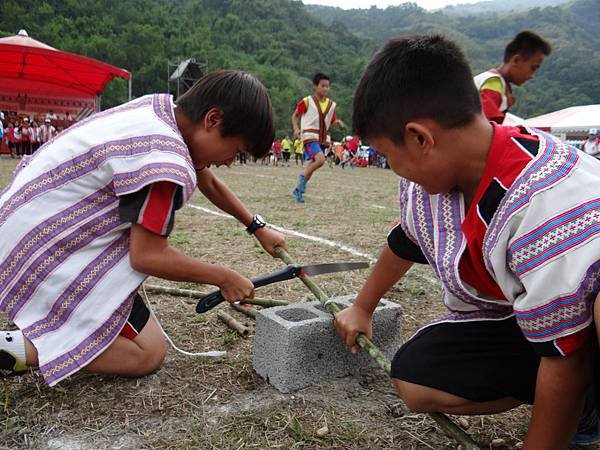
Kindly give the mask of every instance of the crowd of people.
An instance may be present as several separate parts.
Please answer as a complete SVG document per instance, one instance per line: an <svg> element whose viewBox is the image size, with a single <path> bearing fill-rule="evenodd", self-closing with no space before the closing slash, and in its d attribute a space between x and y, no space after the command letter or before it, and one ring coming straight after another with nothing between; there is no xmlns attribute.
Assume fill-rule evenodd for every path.
<svg viewBox="0 0 600 450"><path fill-rule="evenodd" d="M17 158L35 153L42 145L51 140L61 131L76 121L68 110L62 118L51 110L45 114L39 113L32 116L25 114L19 114L15 112L0 112L0 147L7 149L11 158Z"/></svg>
<svg viewBox="0 0 600 450"><path fill-rule="evenodd" d="M388 168L385 157L377 152L375 148L363 145L357 136L349 136L344 138L339 142L334 142L329 146L325 148L324 155L329 167L337 166L341 168L367 167ZM274 140L269 153L259 160L253 162L263 165L271 165L277 167L290 167L293 165L304 167L305 159L303 142L299 139L291 139L288 134L282 139L277 138ZM246 153L240 153L237 158L237 163L241 165L249 163Z"/></svg>

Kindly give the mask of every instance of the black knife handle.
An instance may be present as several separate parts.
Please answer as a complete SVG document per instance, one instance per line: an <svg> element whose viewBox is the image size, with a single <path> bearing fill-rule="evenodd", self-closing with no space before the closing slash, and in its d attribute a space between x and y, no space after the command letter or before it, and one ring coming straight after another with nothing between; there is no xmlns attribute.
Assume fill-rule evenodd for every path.
<svg viewBox="0 0 600 450"><path fill-rule="evenodd" d="M300 274L301 266L296 264L292 264L280 270L252 279L251 280L255 288L257 288L277 282L291 279L298 276ZM214 291L201 298L198 302L196 308L196 313L202 313L206 312L225 300L219 289L218 291Z"/></svg>
<svg viewBox="0 0 600 450"><path fill-rule="evenodd" d="M220 290L218 290L208 294L200 299L197 304L196 309L196 313L202 313L206 312L225 300L222 295Z"/></svg>

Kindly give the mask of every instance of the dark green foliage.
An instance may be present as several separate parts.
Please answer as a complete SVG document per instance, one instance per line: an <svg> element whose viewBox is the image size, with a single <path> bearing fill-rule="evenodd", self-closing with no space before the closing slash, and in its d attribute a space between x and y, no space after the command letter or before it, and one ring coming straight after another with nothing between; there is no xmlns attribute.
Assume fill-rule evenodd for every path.
<svg viewBox="0 0 600 450"><path fill-rule="evenodd" d="M538 79L517 92L516 113L531 115L574 104L600 103L600 83L596 82L600 67L600 36L597 25L600 21L596 0L580 0L566 6L531 10L521 13L483 15L472 17L452 17L440 12L430 13L411 3L391 8L345 11L333 8L305 7L300 1L282 0L45 0L3 0L0 12L0 35L11 35L23 27L34 38L60 49L86 55L133 71L133 96L167 91L167 60L192 58L208 62L209 70L232 68L247 70L259 77L271 94L275 111L277 134L291 133L290 117L297 100L311 93L311 76L319 70L330 75L332 83L331 95L339 104L339 117L349 124L352 95L365 64L375 49L393 35L415 33L442 33L458 41L465 50L475 72L499 64L504 46L517 31L525 28L539 31L552 42L555 51L541 70ZM103 96L103 108L123 102L127 96L127 83L117 80L108 84ZM334 137L341 137L342 131L334 130Z"/></svg>
<svg viewBox="0 0 600 450"><path fill-rule="evenodd" d="M515 91L517 101L512 110L517 114L529 117L569 106L593 103L600 103L600 83L597 75L600 70L600 34L597 27L600 22L600 11L597 0L579 0L562 6L534 8L521 12L480 14L468 16L456 16L441 12L432 13L409 3L383 10L375 8L345 11L338 8L311 6L306 7L326 23L343 22L348 29L365 38L373 39L379 47L392 36L422 33L440 33L458 42L464 50L475 74L501 63L505 46L516 33L525 29L538 32L551 42L554 50L535 79ZM478 3L480 9L484 3Z"/></svg>

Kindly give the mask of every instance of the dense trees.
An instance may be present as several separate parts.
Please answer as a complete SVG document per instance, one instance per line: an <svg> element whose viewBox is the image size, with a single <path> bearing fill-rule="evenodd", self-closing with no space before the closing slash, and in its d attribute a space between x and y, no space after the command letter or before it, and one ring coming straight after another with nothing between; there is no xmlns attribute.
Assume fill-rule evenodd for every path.
<svg viewBox="0 0 600 450"><path fill-rule="evenodd" d="M257 75L270 91L277 117L278 133L290 132L289 118L296 100L310 92L310 79L315 71L323 71L332 77L332 96L339 102L340 118L349 123L352 94L365 63L376 48L392 35L412 33L443 33L458 41L465 49L475 72L499 63L505 43L516 32L525 28L539 31L551 40L556 50L542 70L538 79L519 91L516 113L531 115L574 104L600 102L600 85L597 81L600 65L597 25L600 21L596 0L583 0L564 6L532 10L527 12L470 17L428 12L411 3L382 10L376 9L343 11L332 8L306 7L299 1L283 0L98 0L91 2L76 0L4 0L0 14L0 34L9 35L24 27L33 37L57 48L90 56L133 71L133 94L137 96L152 92L164 92L167 88L167 60L192 57L208 63L209 69L236 68L247 70ZM102 97L105 108L126 100L126 83L113 80Z"/></svg>

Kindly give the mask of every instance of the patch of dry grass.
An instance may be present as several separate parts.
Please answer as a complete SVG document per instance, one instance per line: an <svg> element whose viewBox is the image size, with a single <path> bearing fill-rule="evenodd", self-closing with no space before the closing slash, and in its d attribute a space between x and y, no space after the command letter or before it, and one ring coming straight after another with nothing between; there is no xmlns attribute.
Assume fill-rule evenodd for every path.
<svg viewBox="0 0 600 450"><path fill-rule="evenodd" d="M411 413L397 400L386 375L376 368L357 377L324 382L294 394L281 395L255 374L252 367L252 335L246 340L230 332L217 318L215 310L201 316L195 313L195 300L152 294L149 301L167 332L181 348L193 351L212 349L227 349L227 356L219 359L197 359L170 352L161 371L140 380L79 374L49 389L36 372L9 380L7 386L8 404L0 419L0 448L81 449L120 448L201 449L288 448L317 449L388 449L455 448L455 444L445 437L425 415ZM336 241L376 257L396 216L397 182L391 170L322 168L309 183L304 205L296 205L291 193L301 168L247 166L215 169L216 174L232 188L252 211L263 214L271 224ZM171 237L172 244L201 260L224 264L250 277L281 268L284 263L268 256L237 222L185 206L177 215L176 228ZM439 301L439 287L428 267L418 266L386 295L404 306L403 337L407 337L444 310ZM498 437L505 439L507 449L523 438L529 410L522 407L508 414L470 419L469 433L485 446ZM289 237L289 253L298 263L312 263L362 260L343 250L299 238ZM322 276L314 280L331 296L356 293L366 278L367 270ZM294 280L259 289L256 296L302 302L312 298L301 282ZM16 161L0 157L0 189L8 183ZM209 291L212 287L150 279L148 283ZM190 203L215 210L198 192ZM252 328L253 320L228 308L227 312ZM327 426L325 435L316 433Z"/></svg>

